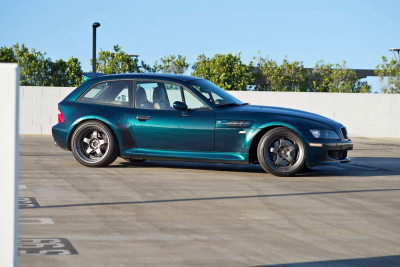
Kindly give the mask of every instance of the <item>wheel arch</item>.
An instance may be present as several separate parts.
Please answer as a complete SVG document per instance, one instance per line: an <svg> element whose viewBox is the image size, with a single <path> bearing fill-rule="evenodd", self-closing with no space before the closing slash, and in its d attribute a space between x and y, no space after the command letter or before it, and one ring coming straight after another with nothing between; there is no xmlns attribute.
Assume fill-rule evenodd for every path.
<svg viewBox="0 0 400 267"><path fill-rule="evenodd" d="M97 121L101 122L107 126L112 133L114 137L118 142L118 151L121 144L121 137L119 136L119 132L116 127L114 127L112 123L105 119L100 117L95 116L92 116L88 117L84 117L77 120L72 124L69 130L67 135L68 137L68 148L71 152L71 141L73 134L77 128L79 126L84 123L88 121Z"/></svg>
<svg viewBox="0 0 400 267"><path fill-rule="evenodd" d="M288 128L296 133L303 142L304 143L304 138L300 131L295 127L292 125L284 123L268 123L270 124L266 124L259 127L261 130L256 134L251 142L249 149L249 163L251 163L258 162L257 153L257 148L260 141L262 137L266 133L273 129L280 127L283 127Z"/></svg>

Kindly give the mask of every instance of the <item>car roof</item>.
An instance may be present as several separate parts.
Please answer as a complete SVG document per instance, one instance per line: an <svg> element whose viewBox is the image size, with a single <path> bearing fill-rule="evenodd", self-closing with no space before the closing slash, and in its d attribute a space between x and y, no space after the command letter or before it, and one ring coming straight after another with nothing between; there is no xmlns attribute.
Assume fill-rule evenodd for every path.
<svg viewBox="0 0 400 267"><path fill-rule="evenodd" d="M202 79L197 77L184 75L172 74L152 73L125 73L127 74L122 74L102 75L92 79L94 80L98 80L115 79L121 79L119 78L125 79L129 78L134 79L161 79L174 80L189 81L198 79Z"/></svg>

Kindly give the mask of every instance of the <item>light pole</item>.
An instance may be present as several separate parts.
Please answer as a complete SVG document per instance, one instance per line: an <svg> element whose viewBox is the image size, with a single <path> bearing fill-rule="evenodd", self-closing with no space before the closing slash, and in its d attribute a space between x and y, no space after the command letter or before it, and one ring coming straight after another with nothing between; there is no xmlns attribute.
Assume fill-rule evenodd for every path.
<svg viewBox="0 0 400 267"><path fill-rule="evenodd" d="M92 64L92 69L93 73L96 73L96 28L100 27L100 23L96 22L92 24L93 30L93 47Z"/></svg>
<svg viewBox="0 0 400 267"><path fill-rule="evenodd" d="M398 63L400 64L400 58L399 54L400 52L400 48L392 48L390 49L389 50L389 51L393 51L394 56ZM397 56L396 58L396 53L394 52L397 52Z"/></svg>

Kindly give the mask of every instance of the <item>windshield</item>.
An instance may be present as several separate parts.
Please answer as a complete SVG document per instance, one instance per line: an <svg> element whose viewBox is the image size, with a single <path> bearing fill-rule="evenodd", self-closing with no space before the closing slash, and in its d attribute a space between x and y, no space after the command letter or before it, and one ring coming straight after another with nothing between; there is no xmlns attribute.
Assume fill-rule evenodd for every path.
<svg viewBox="0 0 400 267"><path fill-rule="evenodd" d="M243 102L239 100L211 82L207 80L201 79L195 79L197 80L189 81L188 83L210 101L218 107L228 105L241 105L244 103Z"/></svg>

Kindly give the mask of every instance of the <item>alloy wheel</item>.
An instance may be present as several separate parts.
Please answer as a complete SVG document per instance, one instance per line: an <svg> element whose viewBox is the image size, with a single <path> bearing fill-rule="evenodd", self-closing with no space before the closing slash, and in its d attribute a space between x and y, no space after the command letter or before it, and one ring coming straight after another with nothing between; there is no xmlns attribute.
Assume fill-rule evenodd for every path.
<svg viewBox="0 0 400 267"><path fill-rule="evenodd" d="M108 135L103 131L97 128L91 127L83 131L76 137L75 148L78 153L78 156L84 161L90 163L95 163L100 161L108 154L109 150L109 143L110 141Z"/></svg>
<svg viewBox="0 0 400 267"><path fill-rule="evenodd" d="M299 147L297 143L291 138L287 136L279 136L268 141L265 145L264 154L264 158L270 167L278 171L288 172L298 167L299 160L302 156L303 151Z"/></svg>

